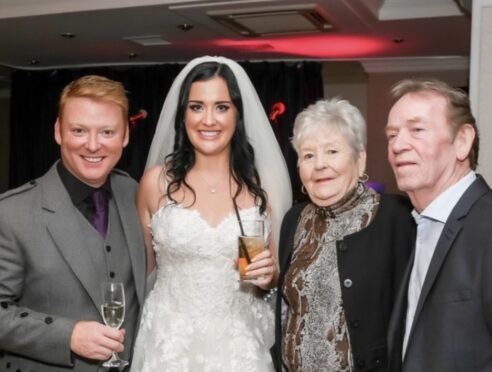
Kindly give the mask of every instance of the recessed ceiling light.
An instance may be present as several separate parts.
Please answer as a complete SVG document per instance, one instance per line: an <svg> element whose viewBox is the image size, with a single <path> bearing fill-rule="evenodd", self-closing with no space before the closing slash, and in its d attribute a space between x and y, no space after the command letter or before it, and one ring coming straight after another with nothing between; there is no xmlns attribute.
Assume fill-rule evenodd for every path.
<svg viewBox="0 0 492 372"><path fill-rule="evenodd" d="M39 64L39 61L35 59L31 59L29 63L31 65L35 65Z"/></svg>
<svg viewBox="0 0 492 372"><path fill-rule="evenodd" d="M138 57L138 54L134 52L129 52L128 54L128 58L133 59Z"/></svg>
<svg viewBox="0 0 492 372"><path fill-rule="evenodd" d="M76 35L70 32L65 32L61 34L61 36L68 39L75 38L76 36Z"/></svg>
<svg viewBox="0 0 492 372"><path fill-rule="evenodd" d="M188 31L194 28L194 25L185 23L178 25L178 28L182 30L183 31Z"/></svg>

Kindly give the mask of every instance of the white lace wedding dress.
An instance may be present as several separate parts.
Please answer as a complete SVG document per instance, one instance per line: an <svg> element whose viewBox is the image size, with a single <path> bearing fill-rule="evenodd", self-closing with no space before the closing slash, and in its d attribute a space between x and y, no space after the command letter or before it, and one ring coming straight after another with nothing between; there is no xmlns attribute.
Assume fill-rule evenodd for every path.
<svg viewBox="0 0 492 372"><path fill-rule="evenodd" d="M156 212L151 219L151 224L157 263L157 277L155 285L146 300L133 356L131 372L219 372L254 372L273 371L269 350L273 343L274 333L273 309L257 293L251 284L240 284L234 260L237 255L237 238L239 230L236 214L231 214L215 227L210 226L196 210L183 208L170 203ZM260 218L258 208L254 207L240 211L241 219Z"/></svg>

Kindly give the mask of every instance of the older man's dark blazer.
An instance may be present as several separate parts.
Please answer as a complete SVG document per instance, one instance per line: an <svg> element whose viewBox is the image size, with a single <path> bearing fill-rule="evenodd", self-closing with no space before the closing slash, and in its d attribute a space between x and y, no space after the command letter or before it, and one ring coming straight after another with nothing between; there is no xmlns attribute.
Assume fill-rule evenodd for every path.
<svg viewBox="0 0 492 372"><path fill-rule="evenodd" d="M414 242L415 232L415 225L410 213L412 206L406 197L382 194L379 208L374 219L365 229L345 237L337 242L337 256L343 305L348 325L354 363L357 371L386 371L387 363L387 345L386 341L387 329L394 301ZM279 258L280 272L276 314L276 326L275 345L271 350L277 371L281 371L281 313L282 289L286 272L290 264L293 246L293 238L298 222L298 217L306 204L296 204L285 216L282 224L279 248Z"/></svg>
<svg viewBox="0 0 492 372"><path fill-rule="evenodd" d="M408 343L406 354L402 366L402 342L404 333L408 283L413 261L409 262L401 288L398 295L390 325L389 336L390 372L479 372L492 371L492 191L482 177L478 176L460 199L448 218L438 242L423 285Z"/></svg>

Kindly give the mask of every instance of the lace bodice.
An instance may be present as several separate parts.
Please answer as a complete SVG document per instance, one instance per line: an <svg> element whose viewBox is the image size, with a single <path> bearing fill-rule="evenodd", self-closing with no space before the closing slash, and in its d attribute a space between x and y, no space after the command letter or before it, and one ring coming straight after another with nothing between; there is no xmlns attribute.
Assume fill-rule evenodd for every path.
<svg viewBox="0 0 492 372"><path fill-rule="evenodd" d="M200 215L198 211L173 204L168 204L157 211L150 220L157 263L157 277L155 285L145 302L139 334L136 344L132 371L148 372L153 371L272 371L268 350L273 342L273 312L269 305L257 296L254 286L241 284L235 265L239 227L235 214L228 215L216 226L211 226ZM257 207L240 210L241 219L261 218Z"/></svg>
<svg viewBox="0 0 492 372"><path fill-rule="evenodd" d="M231 214L226 217L216 226L211 226L201 217L199 212L193 209L182 208L179 206L169 205L162 208L152 217L151 224L153 235L154 250L158 267L158 281L167 280L189 283L195 285L212 280L218 281L221 288L224 284L237 286L237 272L234 265L234 260L237 255L237 237L239 233L238 223L235 215ZM259 218L256 207L241 211L241 218ZM205 285L208 287L213 283L209 282ZM207 280L203 277L208 276Z"/></svg>

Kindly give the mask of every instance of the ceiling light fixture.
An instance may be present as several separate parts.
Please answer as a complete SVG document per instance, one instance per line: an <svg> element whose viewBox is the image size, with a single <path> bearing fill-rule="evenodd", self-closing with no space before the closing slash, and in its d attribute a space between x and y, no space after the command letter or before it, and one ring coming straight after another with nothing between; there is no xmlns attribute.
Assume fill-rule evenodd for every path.
<svg viewBox="0 0 492 372"><path fill-rule="evenodd" d="M77 37L76 36L76 35L70 32L65 32L60 35L64 38L65 38L69 39Z"/></svg>
<svg viewBox="0 0 492 372"><path fill-rule="evenodd" d="M29 63L31 65L35 65L39 64L39 61L35 59L31 59Z"/></svg>
<svg viewBox="0 0 492 372"><path fill-rule="evenodd" d="M138 54L132 51L133 52L129 52L128 54L128 58L133 59L138 57Z"/></svg>
<svg viewBox="0 0 492 372"><path fill-rule="evenodd" d="M178 25L177 27L183 31L188 31L194 28L194 25L185 23Z"/></svg>

